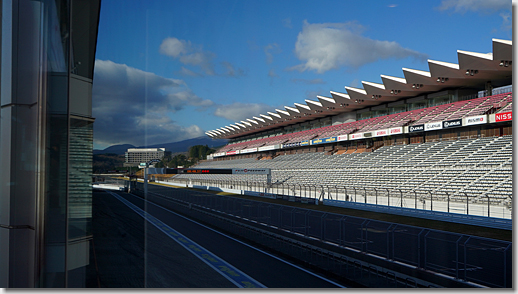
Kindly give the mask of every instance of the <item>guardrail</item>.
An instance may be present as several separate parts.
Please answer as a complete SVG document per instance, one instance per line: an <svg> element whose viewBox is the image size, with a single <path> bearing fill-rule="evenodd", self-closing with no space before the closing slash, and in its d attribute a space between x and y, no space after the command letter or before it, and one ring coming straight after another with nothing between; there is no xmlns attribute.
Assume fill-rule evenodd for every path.
<svg viewBox="0 0 518 294"><path fill-rule="evenodd" d="M269 186L265 182L251 181L225 180L191 179L179 179L175 178L169 180L187 184L243 190L309 198L316 198L322 201L327 200L336 200L346 202L373 204L379 206L403 207L420 211L435 211L465 215L481 216L481 217L506 219L511 220L512 216L512 200L504 204L489 197L475 196L464 193L456 195L446 192L442 193L427 191L392 188L379 188L332 186L323 185L275 183Z"/></svg>
<svg viewBox="0 0 518 294"><path fill-rule="evenodd" d="M365 203L346 202L342 201L325 199L322 204L326 205L363 210L369 211L394 214L406 216L423 218L427 219L451 222L470 225L474 225L498 229L512 230L512 220L508 219L496 218L490 217L492 218L474 215L469 215L454 213L450 213L438 211L432 211L402 207L388 206Z"/></svg>
<svg viewBox="0 0 518 294"><path fill-rule="evenodd" d="M405 225L313 210L232 197L200 193L177 192L178 189L169 189L153 185L150 189L163 195L227 214L237 216L283 230L356 250L363 253L376 255L390 261L401 262L418 268L443 274L461 280L493 287L512 288L512 243L510 242L416 227Z"/></svg>

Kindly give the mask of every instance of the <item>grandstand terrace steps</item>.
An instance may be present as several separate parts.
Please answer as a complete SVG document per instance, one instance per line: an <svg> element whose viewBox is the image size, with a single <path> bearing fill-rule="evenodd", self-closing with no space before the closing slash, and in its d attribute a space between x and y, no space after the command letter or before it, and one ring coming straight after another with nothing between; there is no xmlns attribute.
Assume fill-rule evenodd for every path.
<svg viewBox="0 0 518 294"><path fill-rule="evenodd" d="M511 195L513 189L508 189L512 184L512 136L503 136L472 139L465 139L454 141L431 142L420 144L383 146L373 152L363 153L344 154L329 156L319 153L296 154L279 156L260 166L272 168L272 177L282 182L295 183L303 182L318 185L354 185L358 187L375 188L399 188L417 191L422 194L432 190L440 194L446 192L456 199L465 199L464 191L471 197L478 197L477 191L500 195L504 200ZM475 157L484 162L497 157L499 165L484 165L456 164L439 165L423 167L420 163L431 162L445 158L451 158L456 154L455 160L462 162L467 162L461 158ZM404 153L407 161L417 163L413 166L405 164L396 164L389 167L380 169L380 163L393 154L400 156ZM228 164L228 167L255 167L253 159L232 160L213 162L215 164ZM288 168L297 172L285 172ZM207 161L199 165L210 165ZM285 173L286 178L278 178ZM493 187L500 187L507 190L501 190ZM480 188L485 185L486 192ZM334 168L323 168L331 165ZM487 184L492 181L492 185Z"/></svg>
<svg viewBox="0 0 518 294"><path fill-rule="evenodd" d="M488 191L487 191L478 197L479 200L483 200L487 198L488 197L494 198L500 200L502 204L505 204L511 206L512 204L512 199L509 198L509 195L512 195L512 179L507 179L495 185Z"/></svg>
<svg viewBox="0 0 518 294"><path fill-rule="evenodd" d="M442 152L446 156L436 162L436 164L432 165L432 167L449 166L454 166L458 159L457 157L461 158L463 155L461 152L464 148L473 142L472 139L461 139L459 140L453 141L453 144L445 148Z"/></svg>

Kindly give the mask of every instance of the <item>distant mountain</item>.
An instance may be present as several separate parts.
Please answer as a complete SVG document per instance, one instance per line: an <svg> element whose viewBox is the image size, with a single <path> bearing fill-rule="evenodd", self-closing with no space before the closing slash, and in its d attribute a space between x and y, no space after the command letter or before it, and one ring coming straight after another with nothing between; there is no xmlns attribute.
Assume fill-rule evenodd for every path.
<svg viewBox="0 0 518 294"><path fill-rule="evenodd" d="M227 144L228 140L224 139L212 139L207 136L203 136L195 138L185 140L183 141L169 143L157 144L148 146L144 146L136 147L130 144L113 145L103 150L94 150L92 154L101 154L112 153L120 155L124 154L128 148L164 148L168 151L173 153L182 152L187 152L190 147L196 145L206 145L212 148L222 146Z"/></svg>
<svg viewBox="0 0 518 294"><path fill-rule="evenodd" d="M205 135L200 137L177 142L161 144L157 144L148 146L148 148L165 148L166 151L170 151L174 153L177 152L185 152L189 151L189 147L196 145L206 145L212 148L222 146L227 144L228 140L220 139L214 140ZM141 148L147 148L145 147L138 147Z"/></svg>
<svg viewBox="0 0 518 294"><path fill-rule="evenodd" d="M122 144L118 145L113 145L103 150L100 150L94 149L93 152L94 155L101 154L106 154L111 153L119 155L124 155L128 148L135 148L135 146L130 144Z"/></svg>

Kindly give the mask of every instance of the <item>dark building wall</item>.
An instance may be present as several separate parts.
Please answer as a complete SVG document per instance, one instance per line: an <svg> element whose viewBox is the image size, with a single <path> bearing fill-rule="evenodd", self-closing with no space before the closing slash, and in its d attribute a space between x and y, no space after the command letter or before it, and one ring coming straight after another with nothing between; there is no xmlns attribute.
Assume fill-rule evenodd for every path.
<svg viewBox="0 0 518 294"><path fill-rule="evenodd" d="M80 269L86 267L88 259L88 243L92 236L88 228L91 220L91 166L93 133L91 111L91 93L100 1L80 0L1 0L1 45L0 106L0 181L2 188L0 195L0 277L0 288L60 287L80 287L85 281Z"/></svg>

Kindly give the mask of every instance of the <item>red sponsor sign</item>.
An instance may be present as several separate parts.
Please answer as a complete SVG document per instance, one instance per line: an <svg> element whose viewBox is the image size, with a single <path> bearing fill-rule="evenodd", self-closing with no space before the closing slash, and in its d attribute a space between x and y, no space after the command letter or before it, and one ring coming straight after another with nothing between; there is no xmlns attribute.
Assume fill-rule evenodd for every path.
<svg viewBox="0 0 518 294"><path fill-rule="evenodd" d="M507 112L503 113L499 113L495 114L495 121L497 122L508 121L512 120L512 112Z"/></svg>
<svg viewBox="0 0 518 294"><path fill-rule="evenodd" d="M403 128L401 127L397 127L395 128L391 128L390 130L390 134L398 134L403 133Z"/></svg>
<svg viewBox="0 0 518 294"><path fill-rule="evenodd" d="M388 134L387 130L379 130L375 132L375 136L384 136Z"/></svg>
<svg viewBox="0 0 518 294"><path fill-rule="evenodd" d="M238 153L238 151L230 151L226 152L226 155L233 155Z"/></svg>

